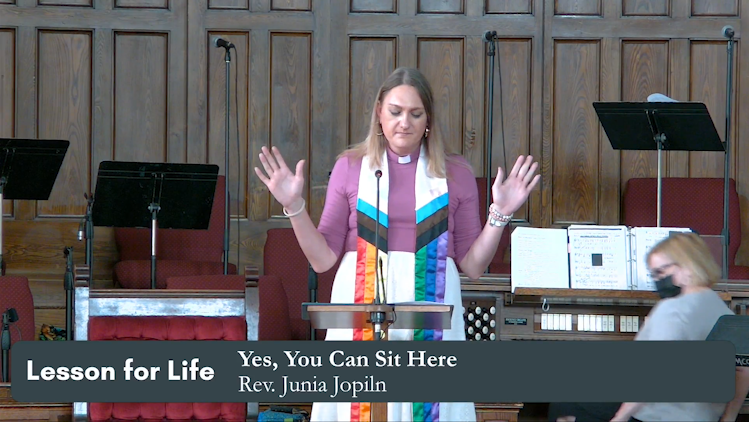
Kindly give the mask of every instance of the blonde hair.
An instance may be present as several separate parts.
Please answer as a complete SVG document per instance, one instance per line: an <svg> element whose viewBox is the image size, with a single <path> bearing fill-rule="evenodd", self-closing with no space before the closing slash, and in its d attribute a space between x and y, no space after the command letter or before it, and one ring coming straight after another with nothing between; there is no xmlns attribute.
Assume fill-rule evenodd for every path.
<svg viewBox="0 0 749 422"><path fill-rule="evenodd" d="M428 173L434 177L446 178L446 161L456 154L448 150L442 138L438 127L434 123L434 110L432 89L427 79L418 69L401 67L392 72L379 88L372 110L368 134L364 140L354 145L339 156L348 156L354 158L362 158L366 156L369 160L372 170L382 165L381 160L387 149L387 140L384 135L380 134L377 112L386 96L392 89L402 85L406 85L414 87L418 93L423 104L427 118L427 126L429 133L427 137L422 138L426 153L428 163L427 168Z"/></svg>
<svg viewBox="0 0 749 422"><path fill-rule="evenodd" d="M647 258L648 263L652 255L657 253L662 254L668 257L680 267L689 270L692 276L690 282L691 285L709 287L718 282L721 276L721 271L714 259L707 244L695 233L690 232L686 233L678 232L671 235L654 246L648 253Z"/></svg>

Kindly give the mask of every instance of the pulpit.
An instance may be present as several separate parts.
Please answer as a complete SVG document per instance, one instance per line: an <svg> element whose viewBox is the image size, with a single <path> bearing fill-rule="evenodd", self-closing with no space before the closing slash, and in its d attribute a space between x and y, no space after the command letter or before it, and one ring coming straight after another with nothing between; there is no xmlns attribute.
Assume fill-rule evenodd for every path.
<svg viewBox="0 0 749 422"><path fill-rule="evenodd" d="M374 333L373 340L378 341L388 340L387 333L389 329L419 329L446 330L451 328L452 305L429 302L412 302L408 303L378 304L302 303L302 317L309 320L313 329L372 329ZM370 417L373 422L387 421L387 403L372 403Z"/></svg>

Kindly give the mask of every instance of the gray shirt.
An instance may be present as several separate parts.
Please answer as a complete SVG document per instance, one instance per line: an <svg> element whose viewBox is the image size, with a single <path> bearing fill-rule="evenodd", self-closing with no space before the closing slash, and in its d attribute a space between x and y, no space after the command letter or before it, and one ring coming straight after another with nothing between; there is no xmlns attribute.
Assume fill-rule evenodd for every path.
<svg viewBox="0 0 749 422"><path fill-rule="evenodd" d="M634 339L637 341L701 341L705 339L721 316L734 314L714 290L706 290L661 300L656 305L651 311L642 328ZM726 403L646 403L633 417L644 422L657 421L718 421L725 409Z"/></svg>

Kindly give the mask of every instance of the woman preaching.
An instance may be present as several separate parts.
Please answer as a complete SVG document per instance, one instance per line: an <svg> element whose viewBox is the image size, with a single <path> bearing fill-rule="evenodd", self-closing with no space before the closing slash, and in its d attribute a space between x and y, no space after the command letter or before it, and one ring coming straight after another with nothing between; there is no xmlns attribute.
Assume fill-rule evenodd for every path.
<svg viewBox="0 0 749 422"><path fill-rule="evenodd" d="M331 174L324 207L318 227L310 220L302 194L304 185L303 159L291 172L277 148L262 148L260 159L263 169L255 168L256 173L279 203L290 220L300 246L315 271L321 273L331 269L343 254L332 288L331 303L372 303L375 295L375 269L383 274L387 302L431 301L453 305L451 328L447 330L388 330L388 340L465 341L462 301L458 265L470 278L478 278L488 266L497 249L504 228L538 183L541 175L534 175L538 166L531 156L520 156L506 178L500 167L492 187L493 200L485 227L480 226L478 188L469 163L461 156L448 151L435 122L433 95L429 83L419 70L399 67L384 81L376 97L367 138L339 156ZM388 403L388 420L409 421L429 420L473 421L476 417L473 403ZM314 403L311 417L318 421L370 421L370 403ZM326 341L372 341L373 330L332 329L327 331ZM380 219L378 253L375 249L375 227L378 190Z"/></svg>

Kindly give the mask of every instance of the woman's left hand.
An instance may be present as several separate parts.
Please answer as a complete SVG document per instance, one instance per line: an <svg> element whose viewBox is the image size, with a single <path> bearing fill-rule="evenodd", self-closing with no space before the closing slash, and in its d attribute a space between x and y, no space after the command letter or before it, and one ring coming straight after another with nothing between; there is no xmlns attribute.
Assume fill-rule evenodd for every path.
<svg viewBox="0 0 749 422"><path fill-rule="evenodd" d="M493 201L497 211L505 215L511 215L525 203L530 193L540 181L540 175L534 175L538 167L538 162L533 162L533 156L519 156L515 164L505 180L503 180L504 174L502 167L498 168L497 176L492 187Z"/></svg>

